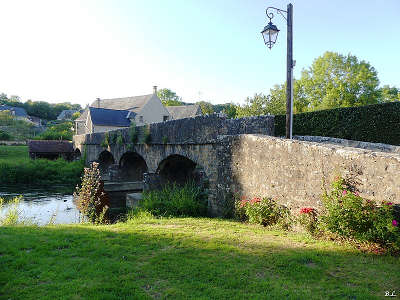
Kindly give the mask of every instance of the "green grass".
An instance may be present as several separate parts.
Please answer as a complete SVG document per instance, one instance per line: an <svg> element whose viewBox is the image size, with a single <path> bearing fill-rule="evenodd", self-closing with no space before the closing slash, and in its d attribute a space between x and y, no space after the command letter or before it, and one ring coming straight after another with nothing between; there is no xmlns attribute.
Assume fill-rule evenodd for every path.
<svg viewBox="0 0 400 300"><path fill-rule="evenodd" d="M101 226L83 225L65 225L38 227L20 226L0 227L0 299L150 299L154 298L183 299L382 299L386 290L400 290L400 260L396 257L365 254L350 246L340 246L331 242L316 241L302 234L267 230L260 226L243 224L227 220L186 218L164 219L143 218L125 223Z"/></svg>
<svg viewBox="0 0 400 300"><path fill-rule="evenodd" d="M41 186L45 186L57 184L62 184L70 186L72 190L80 180L84 165L82 161L68 162L62 159L59 159L54 161L43 159L30 160L27 146L0 146L0 184L5 185L14 185L19 184Z"/></svg>

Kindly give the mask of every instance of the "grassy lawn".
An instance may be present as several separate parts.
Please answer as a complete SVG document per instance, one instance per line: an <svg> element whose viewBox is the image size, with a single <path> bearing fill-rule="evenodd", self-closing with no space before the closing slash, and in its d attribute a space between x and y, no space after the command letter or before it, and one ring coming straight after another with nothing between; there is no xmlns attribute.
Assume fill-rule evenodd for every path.
<svg viewBox="0 0 400 300"><path fill-rule="evenodd" d="M340 246L326 241L316 241L302 234L267 230L259 226L247 225L231 221L212 219L175 218L171 219L142 219L128 223L104 226L80 225L64 225L40 227L0 227L0 299L150 299L154 298L191 299L382 299L386 290L395 290L400 294L400 259L395 257L365 254L349 246Z"/></svg>
<svg viewBox="0 0 400 300"><path fill-rule="evenodd" d="M33 160L29 159L28 146L0 146L0 185L20 185L47 186L57 184L69 185L71 193L79 181L84 167L83 162L79 161L68 162L64 160L60 159L52 161L45 159L39 159Z"/></svg>
<svg viewBox="0 0 400 300"><path fill-rule="evenodd" d="M28 146L4 146L0 145L0 164L5 163L14 165L22 163L27 163L30 159L29 160Z"/></svg>

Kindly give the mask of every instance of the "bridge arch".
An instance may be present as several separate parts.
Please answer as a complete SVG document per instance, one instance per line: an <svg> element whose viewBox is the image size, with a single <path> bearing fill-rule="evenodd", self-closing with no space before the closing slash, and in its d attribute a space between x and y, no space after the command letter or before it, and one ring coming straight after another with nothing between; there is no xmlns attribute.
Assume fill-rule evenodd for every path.
<svg viewBox="0 0 400 300"><path fill-rule="evenodd" d="M74 151L74 160L78 160L81 159L81 152L79 148L76 148Z"/></svg>
<svg viewBox="0 0 400 300"><path fill-rule="evenodd" d="M109 151L105 150L99 154L98 159L100 173L105 173L110 166L116 163L113 155Z"/></svg>
<svg viewBox="0 0 400 300"><path fill-rule="evenodd" d="M160 177L160 181L164 184L169 182L178 184L182 185L190 181L201 183L205 177L205 174L201 167L196 162L189 158L185 156L177 154L172 154L167 157L160 162L157 169L157 173Z"/></svg>
<svg viewBox="0 0 400 300"><path fill-rule="evenodd" d="M128 151L123 154L120 159L119 164L120 174L123 180L136 181L142 181L144 173L148 172L148 168L147 164L145 160L141 155L136 152Z"/></svg>

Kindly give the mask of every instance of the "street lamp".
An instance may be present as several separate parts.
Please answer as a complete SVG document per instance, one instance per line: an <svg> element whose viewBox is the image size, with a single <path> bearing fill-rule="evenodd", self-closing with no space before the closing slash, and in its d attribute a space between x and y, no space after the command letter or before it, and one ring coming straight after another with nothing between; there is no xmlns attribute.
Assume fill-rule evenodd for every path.
<svg viewBox="0 0 400 300"><path fill-rule="evenodd" d="M269 19L269 22L267 26L265 26L261 33L263 37L264 41L268 48L272 48L276 41L279 31L277 27L272 23L272 18L274 17L274 13L271 11L275 11L281 15L287 22L287 66L286 105L286 138L292 139L293 117L293 69L294 65L293 56L293 34L292 30L293 24L293 6L290 2L287 7L287 11L282 10L274 7L268 7L266 10L266 14Z"/></svg>

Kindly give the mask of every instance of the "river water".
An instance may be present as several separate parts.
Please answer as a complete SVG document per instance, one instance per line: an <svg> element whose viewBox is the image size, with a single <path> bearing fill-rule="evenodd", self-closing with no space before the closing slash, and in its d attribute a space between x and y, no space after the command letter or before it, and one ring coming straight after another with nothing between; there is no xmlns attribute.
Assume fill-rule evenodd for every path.
<svg viewBox="0 0 400 300"><path fill-rule="evenodd" d="M0 213L3 217L12 204L7 203L7 200L11 199L22 194L23 198L18 205L18 209L20 220L39 225L45 225L50 223L57 224L62 224L79 223L79 212L73 202L73 196L69 193L64 193L59 191L65 190L65 187L53 187L49 189L26 187L21 186L17 187L13 186L8 186L4 187L0 186L0 197L6 199L6 203Z"/></svg>

